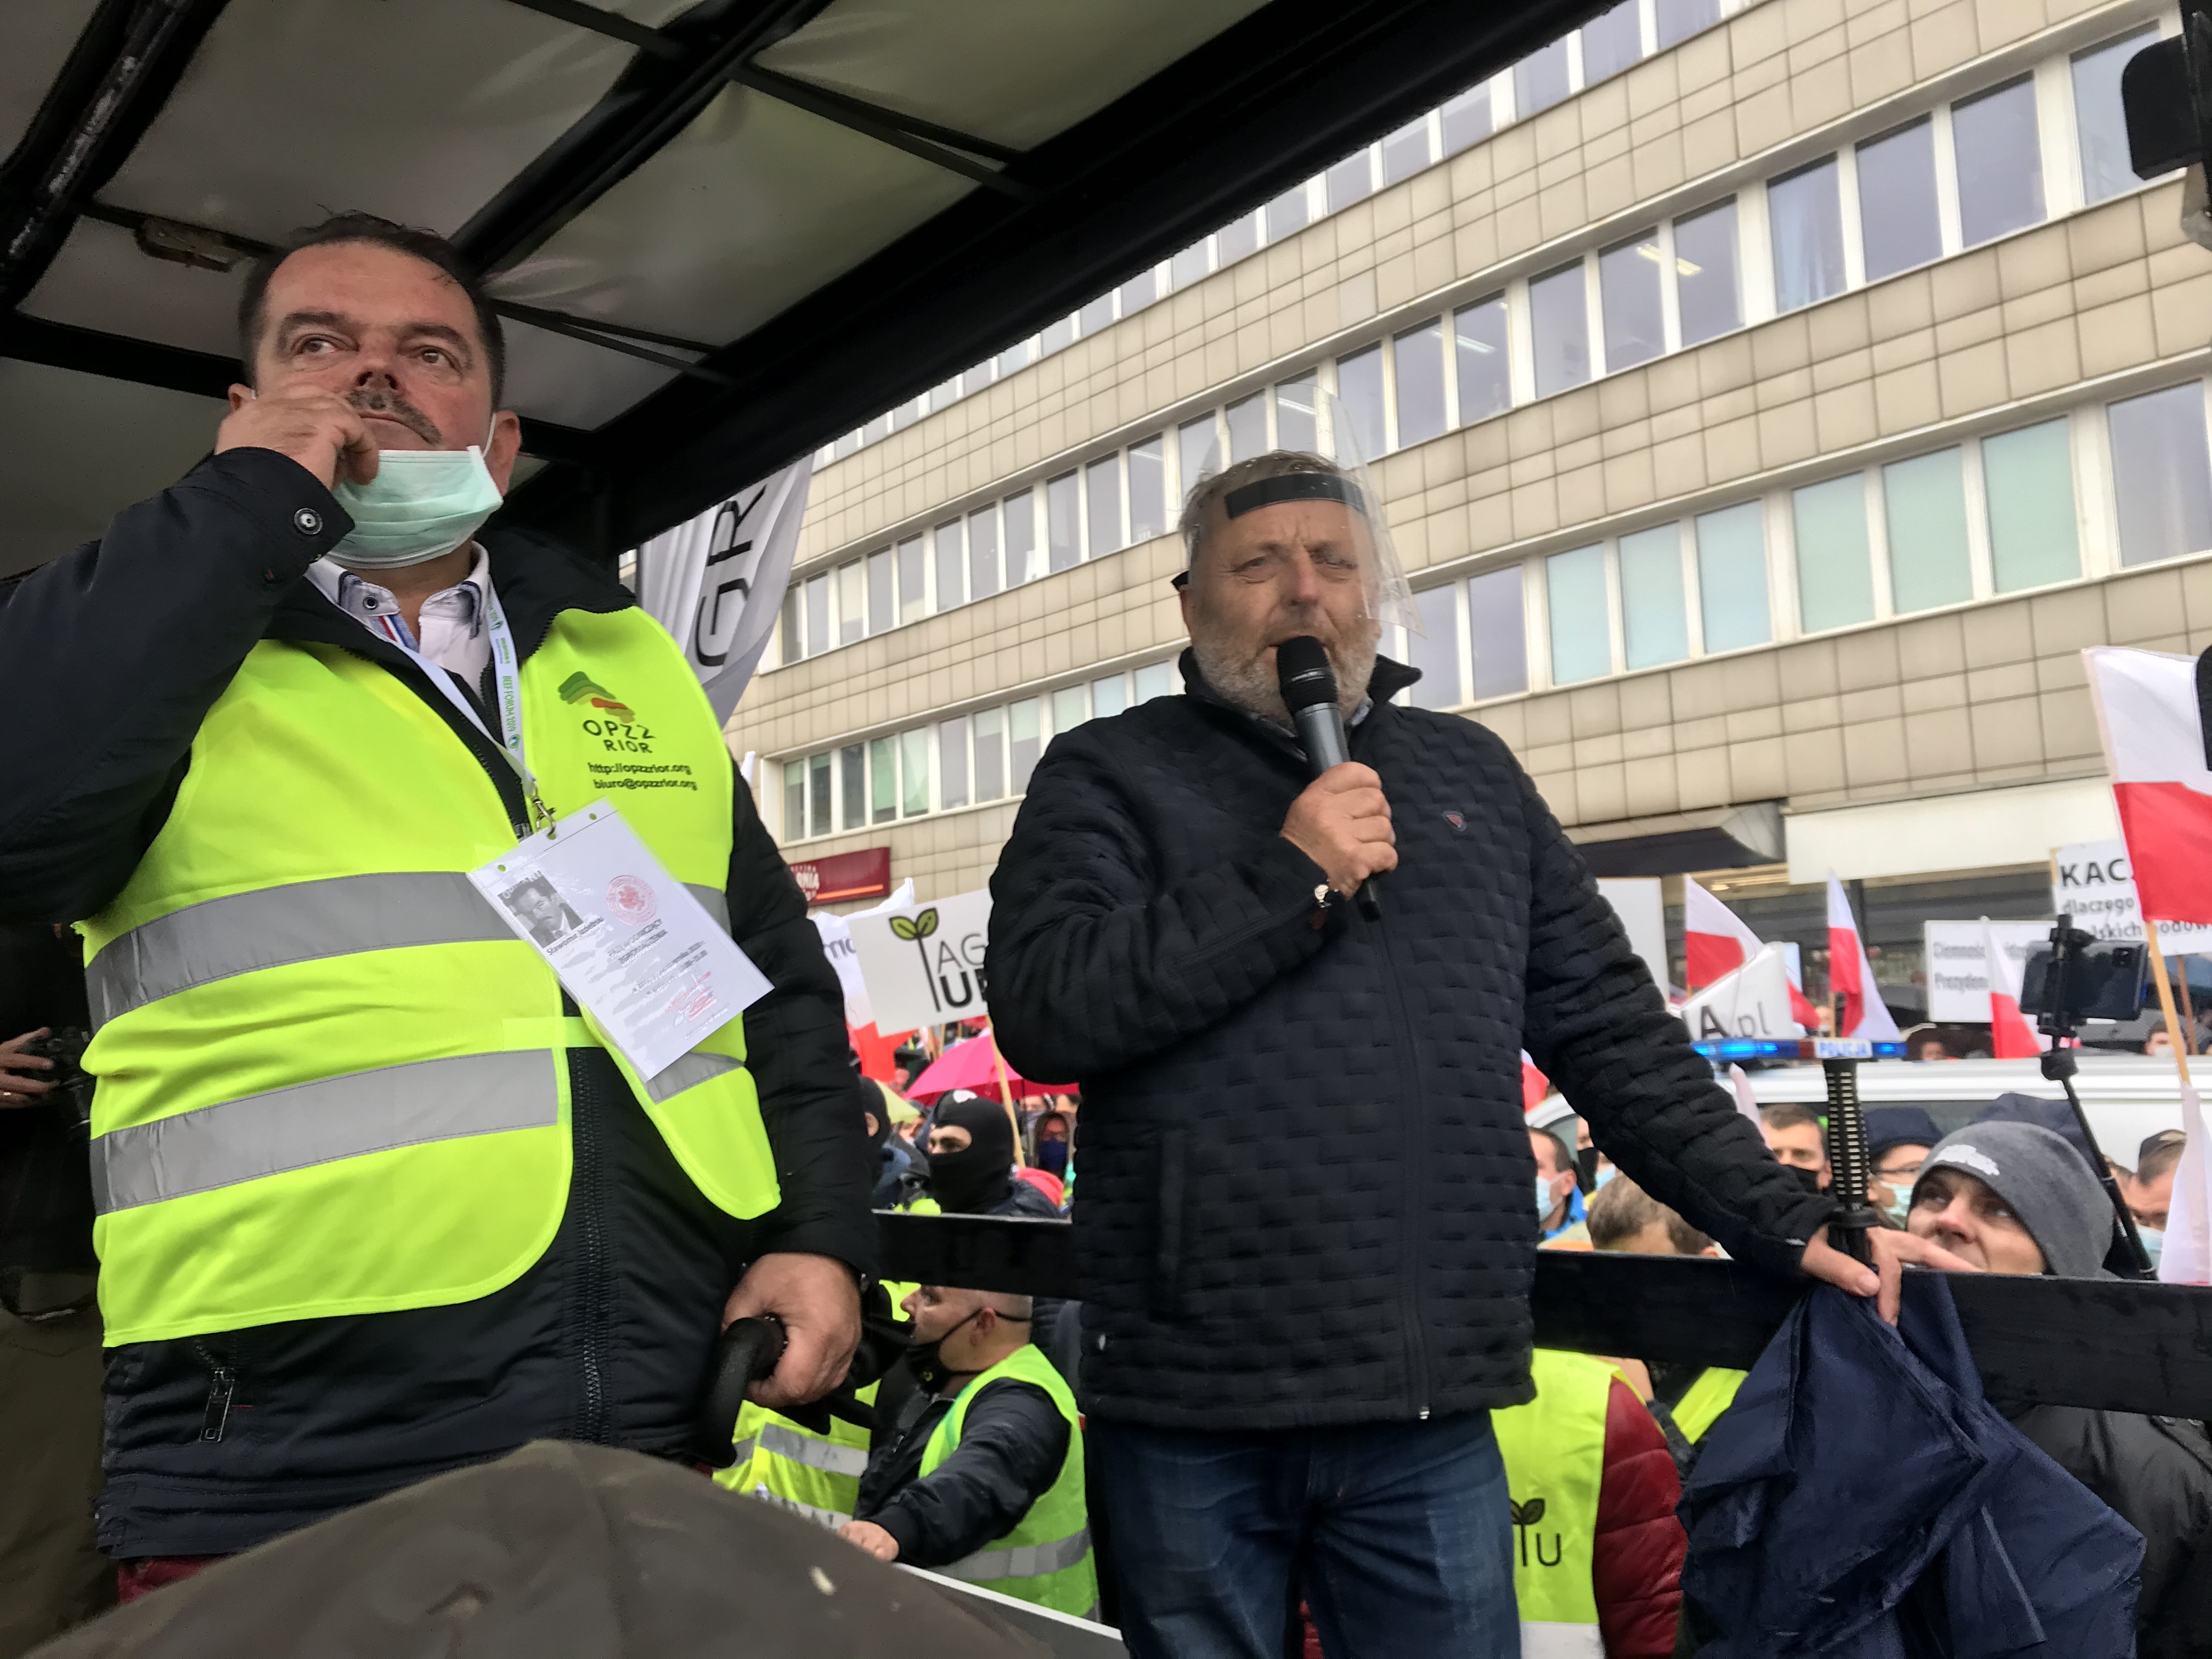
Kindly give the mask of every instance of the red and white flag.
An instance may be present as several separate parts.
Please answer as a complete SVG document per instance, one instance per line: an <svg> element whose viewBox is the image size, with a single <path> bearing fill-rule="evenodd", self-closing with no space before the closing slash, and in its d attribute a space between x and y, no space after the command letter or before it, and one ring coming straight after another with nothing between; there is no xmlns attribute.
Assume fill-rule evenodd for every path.
<svg viewBox="0 0 2212 1659"><path fill-rule="evenodd" d="M1829 943L1829 980L1832 996L1841 997L1844 1005L1837 1036L1881 1042L1899 1042L1901 1034L1878 994L1874 975L1841 884L1832 870L1828 878L1827 913Z"/></svg>
<svg viewBox="0 0 2212 1659"><path fill-rule="evenodd" d="M2143 917L2155 922L2212 923L2212 769L2208 769L2197 690L2195 658L2125 648L2095 647L2083 653L2118 815Z"/></svg>
<svg viewBox="0 0 2212 1659"><path fill-rule="evenodd" d="M1687 987L1692 993L1743 967L1763 946L1763 942L1727 906L1691 877L1684 877L1684 922ZM1789 987L1792 1018L1808 1031L1818 1031L1817 1013L1793 981Z"/></svg>
<svg viewBox="0 0 2212 1659"><path fill-rule="evenodd" d="M2175 1170L2163 1249L2158 1265L2158 1278L2165 1283L2212 1284L2212 1150L2208 1150L2208 1133L2200 1100L2193 1088L2185 1084L2180 1088L2182 1125L2186 1135L2182 1157Z"/></svg>
<svg viewBox="0 0 2212 1659"><path fill-rule="evenodd" d="M2000 1060L2037 1057L2044 1051L2041 1038L2021 1011L2020 1001L2024 968L2001 949L1990 927L1988 917L1981 918L1985 951L1994 1057Z"/></svg>

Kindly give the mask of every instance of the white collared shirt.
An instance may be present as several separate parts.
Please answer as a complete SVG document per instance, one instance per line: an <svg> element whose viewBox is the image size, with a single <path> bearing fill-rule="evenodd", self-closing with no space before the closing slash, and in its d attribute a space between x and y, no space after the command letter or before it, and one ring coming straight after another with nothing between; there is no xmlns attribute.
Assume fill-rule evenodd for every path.
<svg viewBox="0 0 2212 1659"><path fill-rule="evenodd" d="M480 545L471 544L475 557L463 581L428 596L419 607L420 638L408 626L392 592L324 556L309 567L307 575L331 602L378 636L405 643L457 677L471 694L477 693L489 660L490 644L485 628L485 598L491 587L487 556Z"/></svg>

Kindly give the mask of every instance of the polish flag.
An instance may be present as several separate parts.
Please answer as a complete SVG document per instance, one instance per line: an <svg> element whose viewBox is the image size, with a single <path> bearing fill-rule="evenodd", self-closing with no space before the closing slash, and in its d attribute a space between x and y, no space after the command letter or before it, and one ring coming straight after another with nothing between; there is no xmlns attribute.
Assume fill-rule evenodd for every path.
<svg viewBox="0 0 2212 1659"><path fill-rule="evenodd" d="M1521 1054L1522 1091L1524 1115L1533 1111L1549 1095L1550 1088L1547 1078L1534 1064L1526 1052Z"/></svg>
<svg viewBox="0 0 2212 1659"><path fill-rule="evenodd" d="M1692 878L1684 877L1684 920L1687 987L1692 993L1743 967L1763 946L1763 943L1728 907ZM1789 986L1792 1018L1808 1031L1818 1031L1818 1015L1795 981Z"/></svg>
<svg viewBox="0 0 2212 1659"><path fill-rule="evenodd" d="M1844 1000L1838 1036L1884 1042L1899 1042L1901 1034L1876 991L1875 978L1841 884L1832 870L1828 878L1829 976L1831 993Z"/></svg>
<svg viewBox="0 0 2212 1659"><path fill-rule="evenodd" d="M2021 1009L2020 1000L2024 969L2000 949L1990 928L1988 917L1982 918L1987 971L1994 1058L2002 1059L2036 1058L2044 1051L2041 1038Z"/></svg>
<svg viewBox="0 0 2212 1659"><path fill-rule="evenodd" d="M2109 773L2143 917L2154 922L2212 922L2212 769L2209 769L2197 691L2197 660L2189 657L2125 648L2095 647L2083 653Z"/></svg>

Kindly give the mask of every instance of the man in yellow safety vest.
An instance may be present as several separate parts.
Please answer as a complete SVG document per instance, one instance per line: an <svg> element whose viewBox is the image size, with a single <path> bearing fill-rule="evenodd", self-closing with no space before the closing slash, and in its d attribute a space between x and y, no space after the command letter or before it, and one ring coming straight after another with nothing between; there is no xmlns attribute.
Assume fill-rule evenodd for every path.
<svg viewBox="0 0 2212 1659"><path fill-rule="evenodd" d="M872 1266L873 1231L838 981L684 653L608 571L522 532L485 531L524 447L520 418L501 406L501 327L476 274L437 236L354 213L301 233L246 275L240 315L243 372L206 461L25 582L1 616L0 915L79 925L98 1030L87 1052L107 1395L100 1536L132 1593L404 1485L550 1437L685 1458L714 1335L730 1318L775 1313L788 1346L757 1396L771 1406L814 1398L842 1376L859 1334L857 1277ZM761 997L673 1054L601 1023L561 945L625 975L659 937L730 964L724 932L769 982ZM558 890L544 824L592 811L592 848L625 826L618 864L572 851ZM541 857L500 898L532 926L511 927L482 890L511 860ZM690 1018L702 1024L730 980L693 982Z"/></svg>
<svg viewBox="0 0 2212 1659"><path fill-rule="evenodd" d="M857 1516L842 1535L880 1559L902 1561L1076 1617L1097 1617L1097 1586L1089 1532L1079 1418L1072 1391L1049 1359L1030 1341L1030 1300L1027 1297L923 1285L905 1300L915 1329L908 1362L924 1384L872 1456L860 1481Z"/></svg>

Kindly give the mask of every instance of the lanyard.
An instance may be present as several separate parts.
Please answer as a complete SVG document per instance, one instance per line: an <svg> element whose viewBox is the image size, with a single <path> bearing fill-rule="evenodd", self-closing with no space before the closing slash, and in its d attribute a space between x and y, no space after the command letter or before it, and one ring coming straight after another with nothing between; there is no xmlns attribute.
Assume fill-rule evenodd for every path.
<svg viewBox="0 0 2212 1659"><path fill-rule="evenodd" d="M550 833L556 820L540 796L536 779L525 761L520 690L520 669L512 635L495 592L488 581L480 590L485 626L491 649L498 712L501 726L501 738L494 738L472 700L465 694L449 671L428 658L404 637L394 617L380 618L384 635L414 662L482 734L493 743L522 782L534 826L542 822Z"/></svg>

